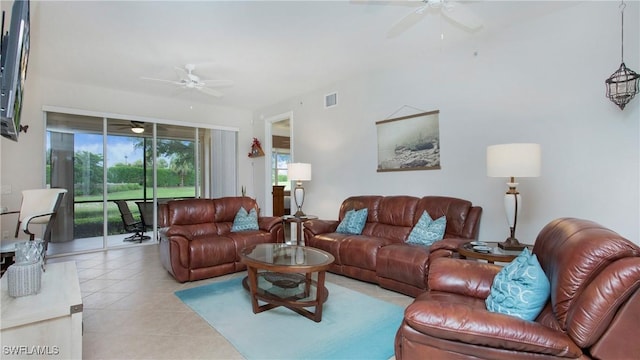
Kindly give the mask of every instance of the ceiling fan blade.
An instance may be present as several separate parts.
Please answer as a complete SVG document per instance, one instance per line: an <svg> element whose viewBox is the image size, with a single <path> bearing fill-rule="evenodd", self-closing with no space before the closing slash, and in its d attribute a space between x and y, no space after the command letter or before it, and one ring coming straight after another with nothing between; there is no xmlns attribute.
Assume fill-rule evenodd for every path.
<svg viewBox="0 0 640 360"><path fill-rule="evenodd" d="M470 31L476 31L480 29L483 25L482 19L473 12L469 7L457 2L448 6L443 6L441 9L443 16L455 24L460 26Z"/></svg>
<svg viewBox="0 0 640 360"><path fill-rule="evenodd" d="M187 68L186 70L186 65L184 66L174 66L174 69L182 74L186 75L188 72Z"/></svg>
<svg viewBox="0 0 640 360"><path fill-rule="evenodd" d="M234 85L234 82L231 80L200 80L200 83L205 85L208 87L229 87Z"/></svg>
<svg viewBox="0 0 640 360"><path fill-rule="evenodd" d="M222 97L224 94L220 91L213 89L205 87L199 87L198 90L208 95L216 97Z"/></svg>
<svg viewBox="0 0 640 360"><path fill-rule="evenodd" d="M426 5L413 11L403 18L394 24L387 34L387 38L393 38L398 36L407 30L425 17L427 12Z"/></svg>
<svg viewBox="0 0 640 360"><path fill-rule="evenodd" d="M145 77L141 77L142 80L146 80L153 81L169 83L175 85L182 85L182 82L178 81L163 79L151 78Z"/></svg>
<svg viewBox="0 0 640 360"><path fill-rule="evenodd" d="M424 0L385 0L387 1L379 0L350 0L349 3L356 5L382 5L386 6L390 5L394 6L413 7L417 6L424 5Z"/></svg>

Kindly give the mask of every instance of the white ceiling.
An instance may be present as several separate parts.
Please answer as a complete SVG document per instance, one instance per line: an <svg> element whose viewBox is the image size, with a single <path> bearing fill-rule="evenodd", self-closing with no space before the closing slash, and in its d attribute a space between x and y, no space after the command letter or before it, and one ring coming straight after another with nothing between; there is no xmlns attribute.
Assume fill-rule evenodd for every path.
<svg viewBox="0 0 640 360"><path fill-rule="evenodd" d="M424 60L451 44L464 39L481 39L511 26L575 4L577 2L543 1L500 1L464 2L485 24L479 32L469 33L447 21L436 12L428 13L424 19L396 38L388 39L385 33L398 21L416 8L416 1L390 1L384 2L362 1L232 1L228 2L214 1L32 1L32 45L30 65L38 68L38 75L70 82L161 96L168 96L195 102L245 108L254 110L357 74L389 66L399 66L408 61ZM174 66L183 66L189 62L197 65L195 73L206 79L227 79L236 82L233 87L223 89L225 96L218 99L192 90L179 90L167 84L142 80L141 77L178 79Z"/></svg>

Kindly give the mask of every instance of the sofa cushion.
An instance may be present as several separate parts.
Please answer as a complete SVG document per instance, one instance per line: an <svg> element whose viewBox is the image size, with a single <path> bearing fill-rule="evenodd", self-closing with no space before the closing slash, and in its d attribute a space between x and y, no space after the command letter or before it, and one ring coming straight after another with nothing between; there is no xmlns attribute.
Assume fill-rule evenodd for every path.
<svg viewBox="0 0 640 360"><path fill-rule="evenodd" d="M364 208L359 210L350 210L346 213L344 218L337 227L336 232L344 234L352 234L357 235L361 234L366 222L368 214L368 208Z"/></svg>
<svg viewBox="0 0 640 360"><path fill-rule="evenodd" d="M432 245L435 241L442 240L445 232L446 224L446 217L444 216L434 220L430 217L427 211L424 211L420 218L409 234L407 241L409 243L427 246Z"/></svg>
<svg viewBox="0 0 640 360"><path fill-rule="evenodd" d="M531 254L528 248L525 248L520 255L502 269L496 276L492 285L490 294L485 302L489 311L501 313L518 317L526 320L533 321L540 313L549 299L550 291L550 284L535 255Z"/></svg>
<svg viewBox="0 0 640 360"><path fill-rule="evenodd" d="M259 230L256 210L253 208L248 212L242 206L236 214L232 225L231 232L236 232L254 230Z"/></svg>

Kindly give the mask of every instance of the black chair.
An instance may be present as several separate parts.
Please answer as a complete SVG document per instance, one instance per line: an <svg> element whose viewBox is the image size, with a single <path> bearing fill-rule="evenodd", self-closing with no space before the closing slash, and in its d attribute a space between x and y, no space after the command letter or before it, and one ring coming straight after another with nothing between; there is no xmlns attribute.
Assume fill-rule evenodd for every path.
<svg viewBox="0 0 640 360"><path fill-rule="evenodd" d="M140 242L151 239L150 236L144 235L145 227L142 221L139 221L134 218L125 200L113 200L117 205L120 212L124 227L127 232L133 233L134 234L122 240L126 242L131 242L136 241Z"/></svg>
<svg viewBox="0 0 640 360"><path fill-rule="evenodd" d="M146 231L147 230L152 230L154 225L153 218L153 202L148 202L140 201L136 203L141 217L141 221Z"/></svg>

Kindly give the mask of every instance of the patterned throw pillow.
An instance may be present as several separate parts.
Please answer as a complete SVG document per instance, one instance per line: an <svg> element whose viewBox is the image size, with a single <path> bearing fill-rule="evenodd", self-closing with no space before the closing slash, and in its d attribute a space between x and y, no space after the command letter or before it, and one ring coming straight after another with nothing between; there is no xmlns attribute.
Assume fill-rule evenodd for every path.
<svg viewBox="0 0 640 360"><path fill-rule="evenodd" d="M253 230L259 230L256 208L252 208L248 214L245 209L241 207L235 216L231 230L231 232L237 232Z"/></svg>
<svg viewBox="0 0 640 360"><path fill-rule="evenodd" d="M518 317L526 320L533 321L537 317L544 307L550 295L550 284L535 255L531 254L529 249L525 248L520 255L502 269L496 276L492 285L489 297L485 301L488 310L494 312L506 314Z"/></svg>
<svg viewBox="0 0 640 360"><path fill-rule="evenodd" d="M411 232L406 241L408 243L429 246L435 242L443 239L446 227L446 217L442 216L434 221L425 210Z"/></svg>
<svg viewBox="0 0 640 360"><path fill-rule="evenodd" d="M361 234L366 222L368 214L368 208L364 208L359 210L350 210L346 213L344 218L338 226L336 230L337 233L358 235Z"/></svg>

